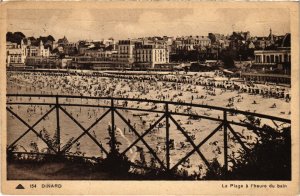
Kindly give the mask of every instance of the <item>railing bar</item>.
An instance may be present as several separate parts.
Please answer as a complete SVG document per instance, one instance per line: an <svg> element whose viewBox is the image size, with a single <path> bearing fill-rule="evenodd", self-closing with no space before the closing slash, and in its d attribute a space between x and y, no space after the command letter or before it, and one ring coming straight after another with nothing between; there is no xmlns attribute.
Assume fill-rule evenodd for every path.
<svg viewBox="0 0 300 196"><path fill-rule="evenodd" d="M169 136L170 132L169 134L170 129L169 131L170 126L169 119L169 110L168 103L166 103L165 106L166 122L166 143L165 141L166 147L166 158L167 170L171 169L170 168L170 140Z"/></svg>
<svg viewBox="0 0 300 196"><path fill-rule="evenodd" d="M29 103L21 102L8 102L5 104L10 105L47 105L47 106L51 105L55 105L55 102L51 103L45 103L33 102Z"/></svg>
<svg viewBox="0 0 300 196"><path fill-rule="evenodd" d="M240 138L233 129L229 123L228 126L228 127L231 132L238 141L243 148L246 152L249 152L250 149L246 147Z"/></svg>
<svg viewBox="0 0 300 196"><path fill-rule="evenodd" d="M223 117L224 123L223 121L224 128L223 132L224 148L224 165L225 171L228 171L228 143L227 145L228 141L227 126L228 125L227 118L227 113L225 110L223 113Z"/></svg>
<svg viewBox="0 0 300 196"><path fill-rule="evenodd" d="M189 114L184 113L180 113L170 112L171 115L186 116L196 117L204 119L216 121L220 122L223 120L221 119L215 118L201 115ZM141 111L157 113L164 113L164 111L152 110L137 108L114 107L117 109L124 110ZM59 105L64 106L71 106L69 107L75 106L86 107L105 108L110 108L110 106L103 106L84 104L64 104L62 103ZM55 103L7 103L7 105L55 105ZM245 124L237 122L232 121L228 121L228 123L238 125L238 126L249 127L249 124ZM291 120L287 119L280 119L282 120L278 120L278 121L286 123L291 123ZM258 127L254 127L261 130L263 130Z"/></svg>
<svg viewBox="0 0 300 196"><path fill-rule="evenodd" d="M86 131L86 129L73 117L63 108L61 106L60 109L72 120L74 120L72 121L76 123L74 124L76 124L84 131ZM95 142L97 146L101 148L106 154L107 152L99 142L88 132L85 133Z"/></svg>
<svg viewBox="0 0 300 196"><path fill-rule="evenodd" d="M201 115L190 114L180 113L170 112L171 115L175 115L188 116L197 117L210 120L217 121L222 121L222 119L215 118ZM142 111L157 113L164 113L164 111L155 110L147 109L136 108L120 107L114 107L117 109L123 110ZM87 107L106 108L110 108L110 106L99 105L83 104L66 104L62 103L59 105L64 106L74 106ZM30 103L12 102L8 102L5 104L10 105L55 105L55 103ZM261 117L267 119L274 120L287 123L291 123L291 121L290 119L286 119L275 117L273 117L274 119L271 118L271 116L267 117ZM241 126L247 126L247 124L244 124L236 122L229 122L228 120L229 123L234 124ZM255 114L255 116L260 116L260 114Z"/></svg>
<svg viewBox="0 0 300 196"><path fill-rule="evenodd" d="M60 103L60 106L68 106L73 107L71 106L78 107L88 107L103 108L110 108L110 106L99 105L83 104L68 104ZM7 103L7 105L55 105L55 103L29 103L13 102L9 102L11 103Z"/></svg>
<svg viewBox="0 0 300 196"><path fill-rule="evenodd" d="M200 104L182 103L167 101L163 101L147 99L126 98L119 97L115 97L112 99L117 100L123 100L141 102L148 102L159 103L163 104L166 103L174 105L194 106L196 107L211 108L222 111L226 109L225 108L213 106L211 106ZM58 95L59 97L70 98L95 99L104 99L109 100L113 98L111 97L99 97L83 96L65 95ZM53 97L53 98L57 95L47 95L29 94L7 94L8 97L18 96L27 97Z"/></svg>
<svg viewBox="0 0 300 196"><path fill-rule="evenodd" d="M121 107L114 107L117 109L121 110L125 110L140 111L150 112L157 113L164 113L164 111L154 110L149 109L135 108Z"/></svg>
<svg viewBox="0 0 300 196"><path fill-rule="evenodd" d="M8 108L6 109L8 110L15 116L32 131L43 141L44 141L47 146L56 153L58 152L44 139L44 138L39 135L41 134L38 134L32 126L31 126L20 117L18 115Z"/></svg>
<svg viewBox="0 0 300 196"><path fill-rule="evenodd" d="M167 101L150 100L144 99L123 98L101 97L76 96L54 95L19 94L18 94L7 94L7 97L11 96L30 97L47 97L56 98L56 102L52 103L29 103L7 102L7 105L48 105L50 106L55 105L41 118L32 126L30 125L10 109L7 106L6 110L18 118L22 123L26 125L29 129L26 131L7 148L9 149L14 145L29 132L32 131L47 144L47 146L57 154L60 150L60 137L59 114L59 108L81 128L83 132L76 140L78 141L82 136L86 134L108 155L107 151L103 147L88 131L101 120L97 119L87 130L61 106L76 106L87 107L110 108L103 116L104 118L110 111L111 114L113 137L115 137L115 131L114 112L117 112L117 115L121 117L124 122L129 126L138 137L122 154L124 154L137 143L141 140L161 165L165 168L164 163L160 160L152 149L143 138L164 118L166 118L166 154L167 170L170 170L169 133L169 117L176 124L179 129L192 145L194 149L183 158L174 166L170 169L172 170L180 165L185 160L189 157L196 151L209 168L209 163L201 152L199 148L223 126L224 126L224 167L228 169L228 128L241 145L245 151L249 152L249 150L241 139L233 129L231 124L257 130L267 130L248 123L241 123L227 120L227 112L231 112L236 114L253 115L256 117L260 117L274 121L280 121L286 123L291 123L291 120L277 117L231 109L205 105L173 102ZM210 120L222 122L220 125L196 146L195 144L187 134L171 115L192 116ZM144 111L158 113L164 113L161 118L152 125L141 135L130 125L117 109L123 110ZM33 128L56 108L57 116L57 135L58 151L56 151L38 132ZM223 111L223 119L215 118L206 116L173 112L169 112L168 105L172 105L193 106L193 107L214 109L216 110ZM138 102L151 102L166 105L166 111L160 111L148 109L115 107L113 101L116 100L124 100ZM95 99L106 100L111 98L111 106L105 106L85 104L59 104L57 99L62 98ZM281 135L279 132L273 131L268 131L270 132ZM67 149L75 143L75 142L63 149ZM115 138L112 139L115 143Z"/></svg>
<svg viewBox="0 0 300 196"><path fill-rule="evenodd" d="M121 154L124 154L137 143L142 139L140 138L142 138L146 135L160 122L165 116L165 114L161 116L152 126L148 129L138 138L129 146L128 147L128 148L124 150Z"/></svg>
<svg viewBox="0 0 300 196"><path fill-rule="evenodd" d="M116 150L116 143L115 134L116 128L115 123L115 119L114 110L115 112L114 104L114 100L112 97L111 102L111 125L112 125L111 129L112 133L111 138L112 136L111 140L112 144L112 152L115 152Z"/></svg>
<svg viewBox="0 0 300 196"><path fill-rule="evenodd" d="M85 132L88 132L97 124L110 112L110 109L108 110L98 119L87 129L78 137L74 140L67 146L62 150L63 152L67 149L71 147L71 146L75 144L75 142L76 142L82 137L87 133ZM108 154L106 150L104 149L106 154Z"/></svg>
<svg viewBox="0 0 300 196"><path fill-rule="evenodd" d="M198 149L209 139L223 126L223 123L222 123L204 139L196 146ZM171 168L171 170L175 169L178 166L189 157L197 150L194 149L191 151L183 158L175 165Z"/></svg>
<svg viewBox="0 0 300 196"><path fill-rule="evenodd" d="M60 136L61 138L60 131L60 124L59 109L59 99L60 98L56 97L56 106L55 104L56 110L56 128L57 128L56 132L57 130L56 134L57 140L56 142L57 146L57 150L59 154L60 152Z"/></svg>
<svg viewBox="0 0 300 196"><path fill-rule="evenodd" d="M111 107L109 106L102 105L98 105L84 104L59 104L62 106L76 107L80 107L78 106L83 107L89 107L94 108L92 107L99 108L106 108L104 109L109 108Z"/></svg>
<svg viewBox="0 0 300 196"><path fill-rule="evenodd" d="M170 118L179 129L181 132L186 138L190 143L196 151L200 157L205 163L208 167L210 167L209 163L205 157L197 147L190 137L188 135L176 121L171 115Z"/></svg>
<svg viewBox="0 0 300 196"><path fill-rule="evenodd" d="M49 113L53 111L54 108L55 110L55 107L52 108L47 112L37 121L36 120L36 124L35 122L32 127L35 127L38 123L39 125L39 122L43 120ZM26 131L18 138L11 144L7 147L10 148L15 144L23 137L32 129L28 128L30 129L26 129L28 130ZM9 111L10 113L12 112L10 111Z"/></svg>
<svg viewBox="0 0 300 196"><path fill-rule="evenodd" d="M154 151L141 136L127 120L116 110L115 111L119 117L123 120L138 137L139 138L141 138L141 140L148 149L150 152L154 157L160 164L161 166L165 168L164 164L163 163L159 158Z"/></svg>
<svg viewBox="0 0 300 196"><path fill-rule="evenodd" d="M261 114L232 109L228 108L225 108L214 106L199 104L186 103L182 103L167 101L163 101L147 99L126 98L116 97L115 98L109 97L101 97L81 96L61 95L48 95L28 94L8 94L5 96L9 97L13 97L17 96L24 97L50 97L54 98L56 96L64 98L69 98L88 99L95 99L108 100L112 99L117 100L123 100L139 102L149 102L158 103L162 104L167 103L170 105L177 105L188 106L204 108L213 109L221 111L225 111L233 113L237 113L247 115L253 115L259 117L281 121L285 122L286 121L290 121L289 119L285 119L277 117Z"/></svg>

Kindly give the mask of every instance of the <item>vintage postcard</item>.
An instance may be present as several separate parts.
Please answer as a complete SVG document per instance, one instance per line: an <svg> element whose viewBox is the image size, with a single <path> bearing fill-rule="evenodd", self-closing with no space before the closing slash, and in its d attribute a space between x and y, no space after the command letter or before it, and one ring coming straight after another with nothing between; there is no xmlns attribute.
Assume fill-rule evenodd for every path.
<svg viewBox="0 0 300 196"><path fill-rule="evenodd" d="M297 2L115 2L5 2L0 5L1 49L1 91L2 190L3 194L35 194L168 195L247 194L294 195L299 194L299 7Z"/></svg>

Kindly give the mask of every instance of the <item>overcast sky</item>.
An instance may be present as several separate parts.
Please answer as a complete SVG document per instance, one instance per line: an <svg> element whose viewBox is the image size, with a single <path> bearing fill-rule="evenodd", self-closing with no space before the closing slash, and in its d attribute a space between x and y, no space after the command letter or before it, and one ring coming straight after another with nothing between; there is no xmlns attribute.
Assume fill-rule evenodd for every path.
<svg viewBox="0 0 300 196"><path fill-rule="evenodd" d="M290 32L290 16L287 9L218 9L208 8L210 9L109 9L94 9L86 10L82 9L48 10L35 9L29 10L8 10L7 30L12 32L19 31L23 32L27 36L45 36L51 34L57 40L65 35L69 41L77 41L81 39L90 39L97 40L112 37L116 39L121 39L134 38L148 36L161 36L166 35L171 36L194 35L206 35L210 32L226 34L230 34L234 31L250 31L252 36L264 36L269 34L269 29L272 28L274 34L281 35Z"/></svg>

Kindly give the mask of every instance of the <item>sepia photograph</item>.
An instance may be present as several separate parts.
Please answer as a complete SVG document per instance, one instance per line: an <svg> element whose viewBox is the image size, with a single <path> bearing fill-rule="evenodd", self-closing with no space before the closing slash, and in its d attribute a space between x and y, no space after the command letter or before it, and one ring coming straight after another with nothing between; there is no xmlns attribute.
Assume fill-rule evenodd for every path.
<svg viewBox="0 0 300 196"><path fill-rule="evenodd" d="M289 6L261 7L257 5L236 7L226 6L184 6L170 7L166 4L153 6L116 6L111 2L108 9L104 6L68 7L68 3L58 6L20 6L16 3L15 8L12 3L5 11L5 28L1 30L4 37L5 66L1 64L5 77L3 88L5 124L5 145L2 150L5 155L5 181L47 181L41 188L60 188L55 180L98 182L107 181L124 182L145 181L150 183L157 181L183 182L237 182L251 181L256 182L273 181L277 188L291 188L284 184L299 178L292 178L294 172L292 144L299 143L299 135L293 139L292 128L294 111L292 102L298 99L299 79L292 80L293 72L299 74L299 64L294 64L293 58L300 58L291 49L299 43L293 41L293 27L291 11ZM15 182L13 189L29 189L34 187ZM249 183L250 188L262 189L269 185Z"/></svg>

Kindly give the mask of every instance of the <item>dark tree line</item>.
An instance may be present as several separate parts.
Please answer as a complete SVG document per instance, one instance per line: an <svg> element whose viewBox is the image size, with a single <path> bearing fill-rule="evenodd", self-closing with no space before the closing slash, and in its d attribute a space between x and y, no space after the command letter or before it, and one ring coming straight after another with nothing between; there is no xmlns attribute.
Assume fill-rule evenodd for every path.
<svg viewBox="0 0 300 196"><path fill-rule="evenodd" d="M231 159L233 166L232 170L226 173L216 161L212 163L212 169L207 172L206 179L233 180L291 180L291 127L284 128L279 131L274 129L267 125L264 125L262 130L252 130L259 138L257 143L252 149L247 152L242 150L239 160L234 160L234 158Z"/></svg>
<svg viewBox="0 0 300 196"><path fill-rule="evenodd" d="M6 41L8 41L14 43L20 44L22 39L26 38L25 37L25 35L21 32L17 32L11 33L13 32L7 32L6 37Z"/></svg>
<svg viewBox="0 0 300 196"><path fill-rule="evenodd" d="M26 36L21 32L7 32L6 37L6 41L8 41L14 43L21 44L21 42ZM55 40L53 36L51 35L47 35L49 36L41 36L37 38L33 37L28 38L31 42L32 45L38 46L41 40L45 45L48 42L54 42Z"/></svg>

